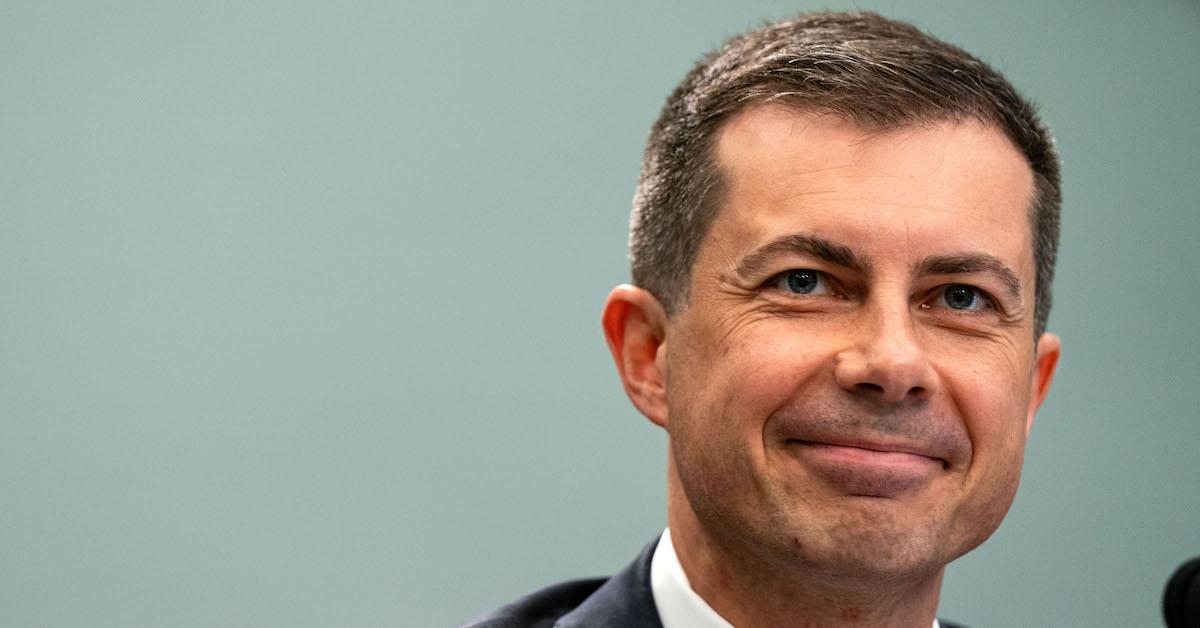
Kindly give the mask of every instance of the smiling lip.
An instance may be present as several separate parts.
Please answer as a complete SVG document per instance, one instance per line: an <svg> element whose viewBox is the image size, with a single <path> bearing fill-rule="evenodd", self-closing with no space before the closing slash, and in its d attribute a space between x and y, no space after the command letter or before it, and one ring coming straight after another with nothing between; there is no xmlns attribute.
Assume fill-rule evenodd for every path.
<svg viewBox="0 0 1200 628"><path fill-rule="evenodd" d="M946 466L945 460L924 454L914 447L865 443L851 444L794 440L787 440L787 447L793 457L834 488L849 495L877 497L894 497L917 488L929 481Z"/></svg>

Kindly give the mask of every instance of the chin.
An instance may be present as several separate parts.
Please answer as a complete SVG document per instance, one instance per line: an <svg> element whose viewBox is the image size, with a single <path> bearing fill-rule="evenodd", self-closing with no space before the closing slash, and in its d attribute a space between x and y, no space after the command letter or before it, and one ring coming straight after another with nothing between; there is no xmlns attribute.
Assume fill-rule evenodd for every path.
<svg viewBox="0 0 1200 628"><path fill-rule="evenodd" d="M934 575L956 556L970 550L951 546L944 527L929 519L916 522L901 520L869 508L842 511L834 518L818 522L794 522L790 529L794 530L787 542L799 568L819 571L832 578L860 581L874 581L904 579Z"/></svg>

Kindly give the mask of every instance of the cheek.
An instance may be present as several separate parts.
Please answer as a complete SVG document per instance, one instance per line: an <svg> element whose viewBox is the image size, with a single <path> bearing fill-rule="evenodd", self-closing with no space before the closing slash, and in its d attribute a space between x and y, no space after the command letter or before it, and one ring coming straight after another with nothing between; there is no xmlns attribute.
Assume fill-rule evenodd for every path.
<svg viewBox="0 0 1200 628"><path fill-rule="evenodd" d="M976 370L961 370L951 384L952 394L968 433L972 449L968 477L969 489L976 493L975 506L981 510L980 518L998 520L1007 510L1016 489L1022 465L1026 440L1025 423L1029 391L1028 379L1011 367L983 368Z"/></svg>
<svg viewBox="0 0 1200 628"><path fill-rule="evenodd" d="M959 406L975 450L975 457L987 455L992 451L1007 452L1024 442L1024 396L1013 390L1014 386L1020 388L1019 384L1010 381L1005 383L970 387L971 392L960 398Z"/></svg>
<svg viewBox="0 0 1200 628"><path fill-rule="evenodd" d="M726 358L731 367L731 373L735 378L730 387L735 393L743 406L760 410L756 414L763 422L769 414L788 404L805 384L816 376L824 361L819 358L819 348L812 343L800 340L798 334L772 334L768 326L752 334L748 334Z"/></svg>
<svg viewBox="0 0 1200 628"><path fill-rule="evenodd" d="M764 431L771 416L781 409L802 399L806 393L818 394L813 382L822 379L822 372L832 384L832 372L828 367L827 351L819 339L825 336L802 333L786 321L771 319L744 326L725 336L718 350L705 357L708 363L696 362L689 365L696 375L692 390L701 390L693 408L697 412L720 412L713 420L720 421L727 437L726 446L750 449L749 456L757 459L765 454Z"/></svg>
<svg viewBox="0 0 1200 628"><path fill-rule="evenodd" d="M1028 402L1031 390L1031 380L1028 369L1020 366L1030 362L1032 358L1004 343L950 343L937 345L933 350L935 366L950 401L963 421L969 435L973 449L973 458L1009 457L1023 449Z"/></svg>
<svg viewBox="0 0 1200 628"><path fill-rule="evenodd" d="M761 440L762 429L768 417L795 397L797 390L820 371L822 348L812 341L813 335L797 333L795 329L768 319L731 328L714 325L696 329L689 337L699 339L680 351L671 350L672 358L668 374L668 400L672 424L677 418L689 425L679 427L692 431L720 432L728 436L727 440Z"/></svg>
<svg viewBox="0 0 1200 628"><path fill-rule="evenodd" d="M962 486L963 496L955 510L957 546L964 552L986 540L1000 524L1012 504L1019 482L1025 447L1025 390L1028 385L1018 380L997 376L997 371L990 371L990 375L981 378L968 387L961 379L954 382L953 396L968 433L971 447L970 460Z"/></svg>

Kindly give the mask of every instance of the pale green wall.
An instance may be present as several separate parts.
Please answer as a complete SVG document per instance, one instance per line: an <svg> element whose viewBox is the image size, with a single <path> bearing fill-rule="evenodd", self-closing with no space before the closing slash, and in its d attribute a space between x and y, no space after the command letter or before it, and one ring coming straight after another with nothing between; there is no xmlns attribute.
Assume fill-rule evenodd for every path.
<svg viewBox="0 0 1200 628"><path fill-rule="evenodd" d="M664 438L625 401L602 343L597 316L608 287L623 280L627 211L645 134L667 92L701 52L762 19L789 15L803 2L328 3L4 2L0 8L0 624L7 626L446 626L555 579L612 572L663 526ZM1200 6L1195 2L1028 2L857 2L917 23L989 59L1042 106L1065 159L1065 232L1052 326L1067 349L1056 388L1034 428L1022 493L993 541L950 568L941 612L975 626L1157 626L1159 593L1173 566L1200 551L1198 316L1200 151Z"/></svg>

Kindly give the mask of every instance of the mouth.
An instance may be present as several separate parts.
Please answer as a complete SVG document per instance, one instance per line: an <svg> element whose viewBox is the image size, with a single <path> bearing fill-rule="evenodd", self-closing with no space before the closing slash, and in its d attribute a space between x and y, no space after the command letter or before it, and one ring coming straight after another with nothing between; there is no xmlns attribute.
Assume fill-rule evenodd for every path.
<svg viewBox="0 0 1200 628"><path fill-rule="evenodd" d="M919 448L907 445L863 442L831 442L790 439L786 441L786 448L791 457L836 490L846 495L869 497L896 497L920 489L949 467L947 460L922 452Z"/></svg>

